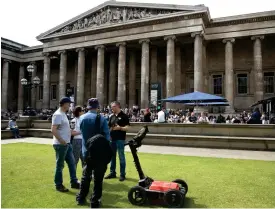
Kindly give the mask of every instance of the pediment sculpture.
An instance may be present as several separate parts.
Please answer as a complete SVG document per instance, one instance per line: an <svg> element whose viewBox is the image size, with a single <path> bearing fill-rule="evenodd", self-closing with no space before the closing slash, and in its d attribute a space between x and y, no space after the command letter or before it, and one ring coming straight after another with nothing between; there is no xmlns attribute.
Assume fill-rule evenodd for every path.
<svg viewBox="0 0 275 209"><path fill-rule="evenodd" d="M173 10L167 10L140 8L123 8L119 7L115 8L111 7L107 7L106 9L102 9L98 12L91 14L91 15L77 21L70 25L66 26L59 31L59 33L70 31L73 31L85 28L91 27L95 27L106 24L119 23L126 22L132 20L136 20L154 16L177 12L179 11Z"/></svg>

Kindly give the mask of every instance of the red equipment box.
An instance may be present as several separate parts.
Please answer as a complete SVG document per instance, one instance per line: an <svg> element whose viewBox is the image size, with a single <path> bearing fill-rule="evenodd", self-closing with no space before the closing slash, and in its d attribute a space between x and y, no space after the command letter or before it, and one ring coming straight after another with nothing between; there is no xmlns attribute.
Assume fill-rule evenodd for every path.
<svg viewBox="0 0 275 209"><path fill-rule="evenodd" d="M179 185L177 183L171 182L155 181L153 181L149 189L150 190L156 191L160 191L165 192L172 189L179 190Z"/></svg>

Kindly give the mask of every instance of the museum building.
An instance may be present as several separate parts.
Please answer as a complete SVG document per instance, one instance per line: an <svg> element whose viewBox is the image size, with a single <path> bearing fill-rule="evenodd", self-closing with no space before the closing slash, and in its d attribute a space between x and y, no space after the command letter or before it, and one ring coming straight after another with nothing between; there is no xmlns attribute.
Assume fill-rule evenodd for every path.
<svg viewBox="0 0 275 209"><path fill-rule="evenodd" d="M164 98L195 91L204 92L224 96L231 105L225 109L227 113L247 110L255 102L275 95L275 11L271 11L242 15L218 18L211 18L209 9L204 5L180 5L137 3L131 3L115 1L108 1L35 37L43 44L30 47L1 37L2 111L9 109L21 112L27 105L39 109L57 108L59 99L64 96L73 96L77 105L84 105L89 97L97 97L102 105L108 105L111 101L118 100L123 107L137 105L143 108L149 107L157 98L150 94L151 87L156 85L159 90L158 98ZM40 79L31 89L23 85L22 78L36 81ZM26 70L31 63L34 69L31 74ZM166 103L166 108L176 108L174 104Z"/></svg>

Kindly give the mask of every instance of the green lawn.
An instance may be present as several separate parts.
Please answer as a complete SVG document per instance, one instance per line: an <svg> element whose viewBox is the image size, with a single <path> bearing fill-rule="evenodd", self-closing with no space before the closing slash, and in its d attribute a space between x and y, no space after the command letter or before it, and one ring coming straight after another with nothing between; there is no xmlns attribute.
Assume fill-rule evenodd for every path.
<svg viewBox="0 0 275 209"><path fill-rule="evenodd" d="M270 162L246 160L221 159L215 158L189 157L170 155L146 154L139 154L144 172L149 176L159 180L165 180L169 181L178 178L186 180L189 186L189 191L186 198L185 207L190 207L195 208L202 207L207 208L245 208L268 207L270 208L275 206L275 162ZM41 208L57 208L61 207L72 208L78 207L75 202L75 196L78 190L72 190L68 193L59 193L54 190L53 178L55 161L53 148L49 145L43 145L19 143L15 144L2 145L2 207ZM114 207L118 208L131 207L136 207L128 203L127 196L128 189L137 184L138 178L130 153L127 153L127 168L126 166L128 180L122 183L117 179L107 180L104 182L103 197L103 207ZM64 170L64 181L65 186L69 187L69 178L67 165ZM78 177L81 177L80 169L78 169Z"/></svg>

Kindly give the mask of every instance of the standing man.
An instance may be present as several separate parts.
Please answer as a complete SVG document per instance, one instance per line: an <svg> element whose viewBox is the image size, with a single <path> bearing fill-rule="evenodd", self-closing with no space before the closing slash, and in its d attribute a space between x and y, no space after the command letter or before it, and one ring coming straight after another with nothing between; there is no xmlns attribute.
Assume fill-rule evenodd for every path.
<svg viewBox="0 0 275 209"><path fill-rule="evenodd" d="M116 101L112 102L111 106L113 113L110 117L109 121L109 125L111 138L111 143L114 154L114 155L111 161L110 172L110 174L104 178L107 179L116 178L116 152L118 152L120 164L120 181L124 181L126 173L125 172L126 165L124 149L124 145L126 137L126 133L130 124L128 116L122 111L120 107L120 103Z"/></svg>
<svg viewBox="0 0 275 209"><path fill-rule="evenodd" d="M60 106L58 110L53 114L52 119L52 126L51 131L53 135L53 146L55 150L56 156L56 167L54 180L57 192L58 191L62 192L66 192L70 191L63 185L63 176L62 172L64 167L64 160L68 164L69 172L71 180L71 188L79 189L80 185L76 176L76 172L75 161L73 154L72 146L70 143L71 135L71 131L68 119L66 113L70 109L71 100L67 97L63 97L60 101Z"/></svg>
<svg viewBox="0 0 275 209"><path fill-rule="evenodd" d="M94 175L94 187L93 194L91 198L91 208L99 208L101 204L102 188L103 180L105 173L107 169L107 166L111 159L112 155L112 150L110 146L110 135L107 121L102 115L97 112L99 108L99 103L97 98L92 98L88 100L88 104L87 108L89 111L85 114L80 117L80 130L82 134L82 152L85 166L84 166L82 175L80 191L76 198L78 204L82 205L86 203L86 197L89 193L89 189L92 176L92 172Z"/></svg>

